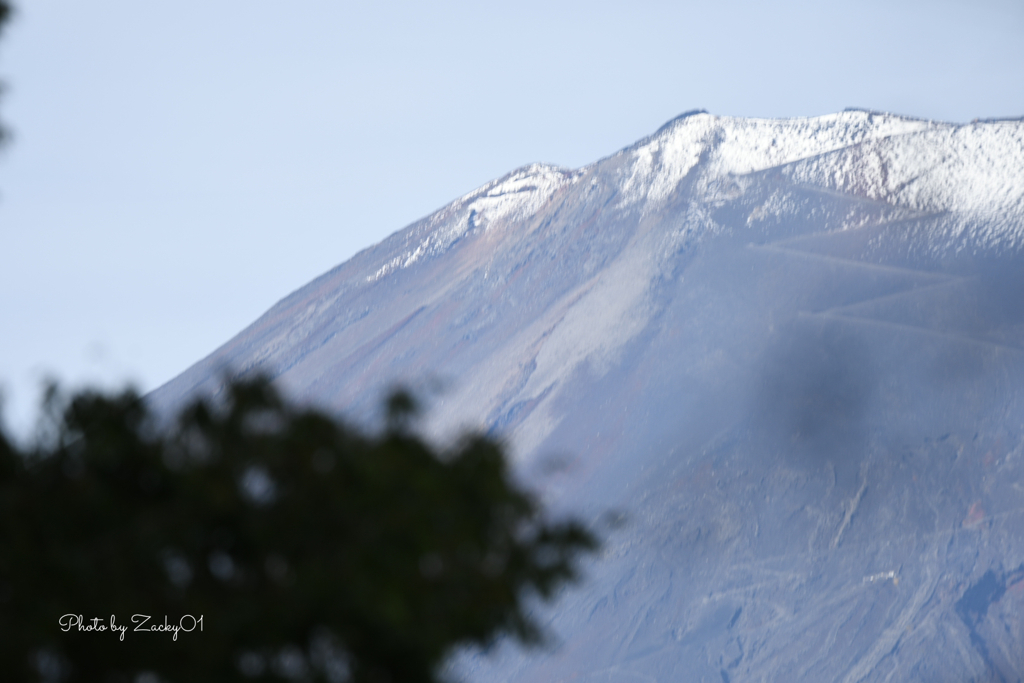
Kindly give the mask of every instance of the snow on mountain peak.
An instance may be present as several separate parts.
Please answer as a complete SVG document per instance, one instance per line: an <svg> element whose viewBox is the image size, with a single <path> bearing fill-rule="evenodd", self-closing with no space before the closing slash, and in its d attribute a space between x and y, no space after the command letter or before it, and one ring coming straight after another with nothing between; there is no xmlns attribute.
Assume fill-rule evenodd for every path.
<svg viewBox="0 0 1024 683"><path fill-rule="evenodd" d="M1019 248L1024 246L1021 221L1024 216L1024 121L998 121L957 126L934 124L914 135L888 137L869 147L842 151L803 161L787 171L793 180L864 197L927 213L950 212L957 220L946 235L933 235L933 249L945 249L956 243L962 246L970 244L977 248ZM984 228L975 228L974 223L985 223Z"/></svg>
<svg viewBox="0 0 1024 683"><path fill-rule="evenodd" d="M749 119L714 116L706 113L697 113L675 120L650 137L618 153L631 159L628 175L624 180L621 208L641 204L643 214L653 211L674 192L680 181L706 156L708 163L703 175L706 180L732 175L742 175L795 162L868 141L921 131L936 125L925 121L863 111L847 111L841 113L811 118L781 119Z"/></svg>
<svg viewBox="0 0 1024 683"><path fill-rule="evenodd" d="M468 193L396 236L389 257L365 275L367 283L446 251L470 231L486 231L527 221L561 190L586 176L596 183L596 176L610 170L617 210L647 216L663 210L688 177L695 192L690 198L713 205L737 192L736 178L778 167L796 182L885 202L906 210L954 213L958 221L941 240L941 249L971 232L965 221L984 218L987 227L967 235L973 244L991 246L1024 245L1018 219L1024 215L1024 121L983 122L962 126L864 110L848 111L810 118L764 119L716 116L700 110L673 119L654 134L605 159L575 170L544 164L530 164ZM698 227L690 221L684 231L688 240Z"/></svg>
<svg viewBox="0 0 1024 683"><path fill-rule="evenodd" d="M580 172L545 164L535 163L518 169L471 192L456 200L427 218L425 234L416 231L410 235L405 249L382 265L365 280L372 282L397 269L407 268L424 256L436 255L445 251L470 230L479 229L488 230L494 225L520 220L532 215L564 185L578 179Z"/></svg>
<svg viewBox="0 0 1024 683"><path fill-rule="evenodd" d="M501 179L494 181L471 193L466 195L460 200L469 211L474 213L474 227L487 227L494 222L504 219L521 219L534 213L552 196L557 189L577 176L578 172L550 165L536 163L516 170Z"/></svg>

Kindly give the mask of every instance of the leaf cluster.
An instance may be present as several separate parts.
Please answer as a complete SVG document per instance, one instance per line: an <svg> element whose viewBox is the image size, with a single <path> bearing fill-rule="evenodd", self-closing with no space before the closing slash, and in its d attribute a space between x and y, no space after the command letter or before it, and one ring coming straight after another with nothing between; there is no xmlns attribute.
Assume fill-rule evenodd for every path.
<svg viewBox="0 0 1024 683"><path fill-rule="evenodd" d="M0 667L7 681L243 681L284 680L433 683L446 656L459 645L485 644L506 633L526 643L540 643L544 634L525 609L530 595L550 598L559 587L578 578L577 557L598 544L579 522L548 520L534 496L516 484L500 442L473 434L442 452L408 429L416 403L406 394L396 393L389 402L388 427L370 435L322 412L289 404L263 379L228 384L223 401L197 400L180 414L174 429L160 429L138 395L85 392L66 400L51 391L52 430L32 448L22 450L0 433ZM150 615L153 623L178 624L183 615L203 616L202 631L172 633L132 632L134 614ZM129 626L122 640L112 632L62 631L59 621L66 613Z"/></svg>

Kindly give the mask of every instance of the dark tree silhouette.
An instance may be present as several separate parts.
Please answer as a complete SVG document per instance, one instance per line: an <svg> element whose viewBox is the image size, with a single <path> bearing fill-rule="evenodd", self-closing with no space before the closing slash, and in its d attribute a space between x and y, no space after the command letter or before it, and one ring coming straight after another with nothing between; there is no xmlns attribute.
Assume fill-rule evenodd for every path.
<svg viewBox="0 0 1024 683"><path fill-rule="evenodd" d="M394 683L433 683L446 656L458 645L487 644L503 633L532 644L544 638L523 603L532 595L549 599L561 585L578 578L577 557L596 547L595 537L577 522L547 520L536 500L513 480L501 444L483 435L470 435L441 453L408 428L415 406L408 394L397 393L389 401L387 427L370 435L317 410L290 405L264 380L229 383L221 402L198 401L182 412L174 429L160 429L138 395L83 392L65 401L55 389L47 394L49 424L32 447L19 447L0 432L0 668L6 681L240 681L289 679Z"/></svg>

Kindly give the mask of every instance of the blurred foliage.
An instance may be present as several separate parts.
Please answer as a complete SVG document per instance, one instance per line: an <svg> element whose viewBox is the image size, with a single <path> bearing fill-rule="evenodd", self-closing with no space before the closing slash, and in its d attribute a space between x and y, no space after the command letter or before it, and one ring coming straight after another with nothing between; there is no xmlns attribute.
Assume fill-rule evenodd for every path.
<svg viewBox="0 0 1024 683"><path fill-rule="evenodd" d="M409 429L417 406L409 395L397 392L387 403L388 425L378 434L366 434L322 412L289 404L264 380L229 383L220 401L199 400L181 412L173 429L160 428L138 395L85 392L66 399L55 389L46 393L45 425L33 446L20 447L0 431L0 667L5 681L231 681L288 680L423 683L439 680L438 668L457 645L487 645L504 633L526 643L542 643L544 634L528 614L525 600L552 597L559 587L578 578L577 558L598 544L579 522L547 520L538 502L513 479L502 446L490 437L469 435L442 453ZM180 626L179 632L134 631L133 614L152 617L141 626ZM104 631L81 631L74 622L80 614L83 626L104 625ZM127 632L110 631L111 620Z"/></svg>

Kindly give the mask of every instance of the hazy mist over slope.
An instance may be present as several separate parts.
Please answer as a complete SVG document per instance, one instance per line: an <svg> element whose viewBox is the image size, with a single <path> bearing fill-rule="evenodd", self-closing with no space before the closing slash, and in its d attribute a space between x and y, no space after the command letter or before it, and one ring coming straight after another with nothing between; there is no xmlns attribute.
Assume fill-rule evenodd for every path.
<svg viewBox="0 0 1024 683"><path fill-rule="evenodd" d="M218 392L220 370L270 373L293 394L366 419L390 384L443 382L427 425L440 437L467 425L500 432L555 509L627 511L631 524L609 540L606 556L591 566L589 583L565 596L551 623L563 643L554 653L470 655L458 664L477 680L694 681L1020 680L1024 671L1024 271L1024 121L1013 120L951 125L859 110L810 119L733 119L696 112L678 118L629 148L578 170L534 164L487 184L379 243L290 295L226 345L150 396L157 406L172 407L197 391Z"/></svg>

